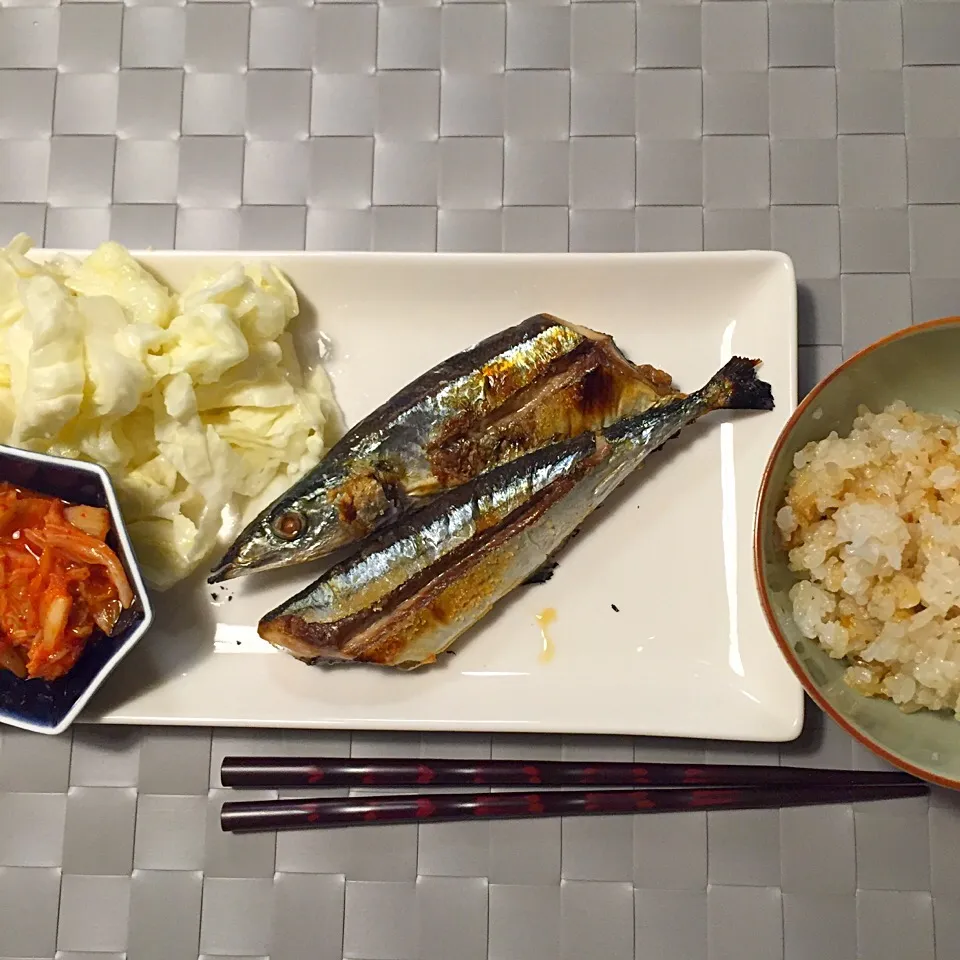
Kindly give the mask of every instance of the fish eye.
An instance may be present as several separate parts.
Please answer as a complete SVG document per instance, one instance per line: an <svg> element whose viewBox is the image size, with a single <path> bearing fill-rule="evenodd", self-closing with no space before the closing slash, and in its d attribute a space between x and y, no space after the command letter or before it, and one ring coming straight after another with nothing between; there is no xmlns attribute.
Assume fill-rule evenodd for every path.
<svg viewBox="0 0 960 960"><path fill-rule="evenodd" d="M277 536L286 541L292 541L298 538L303 532L306 526L306 520L302 513L295 511L285 511L274 518L272 522L272 529Z"/></svg>

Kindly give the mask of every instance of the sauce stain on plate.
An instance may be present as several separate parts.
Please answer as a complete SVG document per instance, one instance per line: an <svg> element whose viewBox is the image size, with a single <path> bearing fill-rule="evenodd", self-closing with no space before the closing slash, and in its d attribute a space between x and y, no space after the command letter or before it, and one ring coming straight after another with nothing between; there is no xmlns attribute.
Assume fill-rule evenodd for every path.
<svg viewBox="0 0 960 960"><path fill-rule="evenodd" d="M541 631L542 641L542 649L537 659L542 663L548 663L553 659L555 652L555 645L549 633L549 627L557 620L557 611L553 608L544 608L535 618Z"/></svg>

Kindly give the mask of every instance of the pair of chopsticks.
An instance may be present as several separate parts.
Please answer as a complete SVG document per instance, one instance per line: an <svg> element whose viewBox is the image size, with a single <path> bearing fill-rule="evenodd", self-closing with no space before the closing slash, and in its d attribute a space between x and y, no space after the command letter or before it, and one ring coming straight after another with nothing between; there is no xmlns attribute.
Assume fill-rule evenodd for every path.
<svg viewBox="0 0 960 960"><path fill-rule="evenodd" d="M928 785L903 772L818 770L799 768L741 765L638 764L619 762L404 760L321 758L226 757L221 764L221 781L224 787L253 788L436 788L511 788L511 792L451 793L372 795L331 798L224 802L221 811L221 830L237 832L322 828L371 824L445 822L607 814L637 814L687 810L758 809L854 802L927 795ZM586 788L559 791L560 786Z"/></svg>

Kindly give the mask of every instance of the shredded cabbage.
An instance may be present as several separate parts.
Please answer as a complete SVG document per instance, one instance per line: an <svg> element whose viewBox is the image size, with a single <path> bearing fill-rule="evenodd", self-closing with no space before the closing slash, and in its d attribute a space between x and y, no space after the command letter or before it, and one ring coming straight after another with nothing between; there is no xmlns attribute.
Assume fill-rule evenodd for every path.
<svg viewBox="0 0 960 960"><path fill-rule="evenodd" d="M271 264L235 265L223 273L202 272L179 294L168 289L116 243L105 243L83 260L64 256L45 261L31 258L32 241L22 234L0 251L0 443L101 463L110 473L145 577L155 588L165 589L190 574L212 550L230 519L253 513L316 464L326 449L337 408L323 367L303 375L287 327L300 310L296 291Z"/></svg>

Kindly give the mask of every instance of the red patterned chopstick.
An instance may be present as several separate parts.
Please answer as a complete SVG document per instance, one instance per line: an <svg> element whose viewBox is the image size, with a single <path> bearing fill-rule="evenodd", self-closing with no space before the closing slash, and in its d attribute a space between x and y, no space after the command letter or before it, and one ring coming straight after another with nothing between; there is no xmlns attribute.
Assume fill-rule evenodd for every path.
<svg viewBox="0 0 960 960"><path fill-rule="evenodd" d="M221 811L221 829L230 832L244 832L323 828L394 823L421 823L614 814L644 814L657 812L732 809L759 809L854 802L923 795L929 791L926 783L910 783L858 786L835 784L817 786L697 788L495 793L374 796L294 800L224 802Z"/></svg>
<svg viewBox="0 0 960 960"><path fill-rule="evenodd" d="M518 787L710 787L826 785L849 786L853 784L868 785L917 784L917 780L904 772L884 771L821 770L773 766L739 765L698 765L614 762L585 763L560 761L450 760L407 760L348 758L225 757L220 768L222 786L257 788L332 787Z"/></svg>

